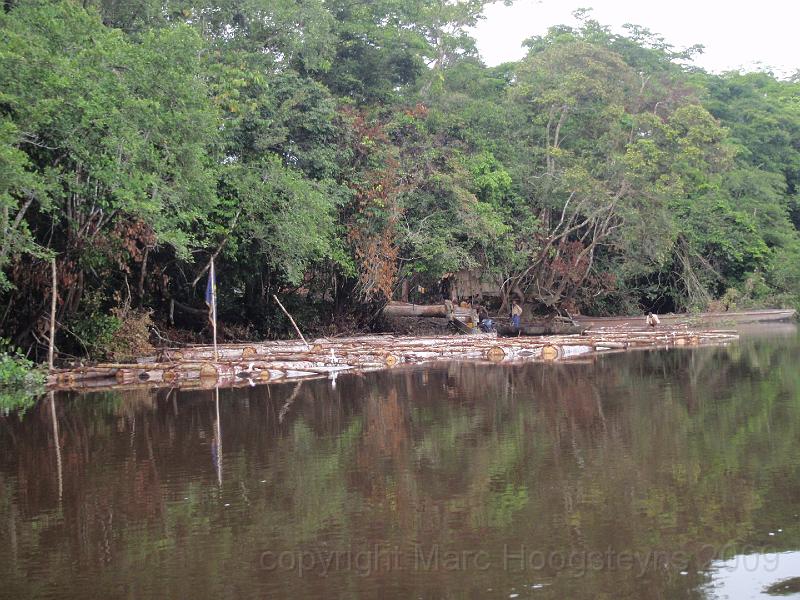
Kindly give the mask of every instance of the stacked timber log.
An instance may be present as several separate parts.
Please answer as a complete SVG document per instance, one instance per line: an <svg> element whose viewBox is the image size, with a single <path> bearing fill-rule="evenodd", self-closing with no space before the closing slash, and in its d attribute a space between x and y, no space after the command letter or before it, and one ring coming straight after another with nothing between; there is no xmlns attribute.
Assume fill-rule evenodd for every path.
<svg viewBox="0 0 800 600"><path fill-rule="evenodd" d="M536 337L499 338L493 334L423 337L383 335L315 340L310 347L296 341L267 342L218 346L218 360L213 361L213 347L205 346L163 349L156 355L142 358L131 364L102 364L86 367L53 371L48 379L48 387L55 389L106 388L124 386L149 386L212 387L222 385L253 385L259 382L292 380L321 377L334 377L339 373L352 370L363 371L391 368L398 365L447 360L508 361L562 361L603 353L640 348L661 348L710 344L725 344L738 338L733 331L649 331L588 332L583 335L567 335Z"/></svg>
<svg viewBox="0 0 800 600"><path fill-rule="evenodd" d="M436 317L457 318L463 320L472 318L476 318L476 311L472 308L456 305L449 301L441 304L427 305L423 305L392 301L387 304L383 310L383 314L388 317Z"/></svg>
<svg viewBox="0 0 800 600"><path fill-rule="evenodd" d="M392 319L392 329L400 330L404 328L402 323L426 321L432 324L442 320L461 334L473 334L477 332L478 317L476 309L470 307L464 304L460 306L455 304L451 301L447 300L441 304L423 305L392 301L383 308L383 316ZM411 330L418 334L419 326L412 326ZM422 327L423 332L428 324L427 325Z"/></svg>

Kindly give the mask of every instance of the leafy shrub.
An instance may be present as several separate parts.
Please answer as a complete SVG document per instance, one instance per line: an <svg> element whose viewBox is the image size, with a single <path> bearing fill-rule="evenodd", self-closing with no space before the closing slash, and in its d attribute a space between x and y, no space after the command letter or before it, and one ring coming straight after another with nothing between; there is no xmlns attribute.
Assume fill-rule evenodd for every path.
<svg viewBox="0 0 800 600"><path fill-rule="evenodd" d="M89 358L96 360L108 359L118 361L128 360L154 352L150 340L150 330L153 325L151 318L152 310L133 310L120 307L111 310L111 314L89 314L73 320L69 332L82 346Z"/></svg>
<svg viewBox="0 0 800 600"><path fill-rule="evenodd" d="M122 324L118 317L112 315L94 314L90 313L79 315L71 321L68 332L82 347L87 356L93 359L101 359L109 356L109 351Z"/></svg>
<svg viewBox="0 0 800 600"><path fill-rule="evenodd" d="M20 387L44 383L44 374L33 362L24 357L18 349L13 347L7 339L0 338L0 387Z"/></svg>
<svg viewBox="0 0 800 600"><path fill-rule="evenodd" d="M8 340L0 338L0 411L4 412L28 407L34 403L37 396L44 391L45 376L44 371L22 355L19 350L10 345Z"/></svg>

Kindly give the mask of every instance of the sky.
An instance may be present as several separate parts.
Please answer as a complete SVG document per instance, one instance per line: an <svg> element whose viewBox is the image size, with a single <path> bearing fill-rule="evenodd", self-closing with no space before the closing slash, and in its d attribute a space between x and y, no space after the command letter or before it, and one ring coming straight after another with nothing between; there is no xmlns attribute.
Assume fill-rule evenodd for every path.
<svg viewBox="0 0 800 600"><path fill-rule="evenodd" d="M624 31L621 26L626 23L641 25L660 35L678 50L697 44L705 45L704 53L695 59L694 64L713 72L732 70L771 70L778 76L788 76L800 69L800 0L760 0L756 2L738 0L517 0L508 8L501 2L488 6L485 11L485 18L474 31L480 53L486 63L491 66L523 58L524 50L520 45L525 38L546 33L548 27L558 24L576 25L572 12L578 8L592 8L592 17L620 34Z"/></svg>

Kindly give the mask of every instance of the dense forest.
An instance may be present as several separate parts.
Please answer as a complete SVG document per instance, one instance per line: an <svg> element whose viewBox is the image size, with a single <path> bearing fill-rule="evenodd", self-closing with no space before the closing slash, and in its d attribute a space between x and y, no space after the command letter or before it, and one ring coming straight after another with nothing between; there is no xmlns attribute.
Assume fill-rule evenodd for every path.
<svg viewBox="0 0 800 600"><path fill-rule="evenodd" d="M203 296L210 258L215 257L222 336L231 340L285 335L290 325L271 298L275 293L308 331L330 333L371 328L383 302L399 295L403 280L416 301L440 299L443 279L462 270L474 273L501 291L493 309L504 311L510 296L523 296L533 311L601 314L800 305L800 73L787 81L763 72L710 74L691 64L701 47L677 49L655 33L631 24L621 36L580 10L574 26L559 26L526 41L527 55L519 62L486 67L470 34L488 0L5 0L0 25L0 336L37 361L45 356L50 304L50 260L57 259L57 345L61 356L116 356L148 341L202 338L207 324Z"/></svg>

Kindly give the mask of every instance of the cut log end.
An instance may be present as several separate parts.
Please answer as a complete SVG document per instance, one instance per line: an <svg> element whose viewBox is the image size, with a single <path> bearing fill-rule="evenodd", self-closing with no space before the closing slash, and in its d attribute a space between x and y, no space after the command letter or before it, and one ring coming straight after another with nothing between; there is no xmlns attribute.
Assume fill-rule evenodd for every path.
<svg viewBox="0 0 800 600"><path fill-rule="evenodd" d="M201 379L217 379L218 375L218 370L213 364L209 363L205 363L201 366L199 374Z"/></svg>
<svg viewBox="0 0 800 600"><path fill-rule="evenodd" d="M551 345L547 345L541 348L541 356L543 360L549 361L553 361L559 358L560 354L560 350L557 346Z"/></svg>
<svg viewBox="0 0 800 600"><path fill-rule="evenodd" d="M72 373L63 373L58 375L58 384L68 386L74 385L77 379Z"/></svg>
<svg viewBox="0 0 800 600"><path fill-rule="evenodd" d="M497 346L492 346L487 352L487 357L490 361L497 362L504 360L506 356L506 352L501 347Z"/></svg>

